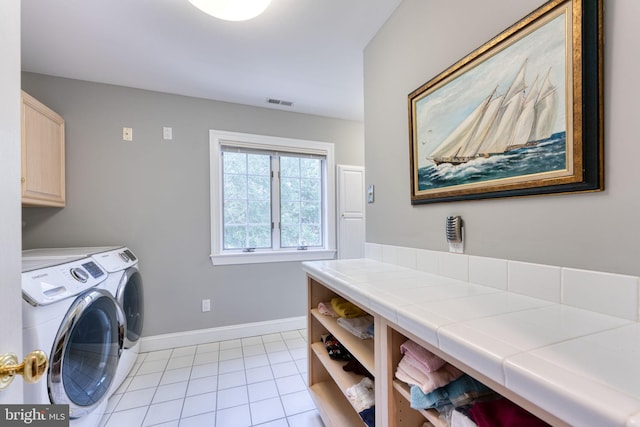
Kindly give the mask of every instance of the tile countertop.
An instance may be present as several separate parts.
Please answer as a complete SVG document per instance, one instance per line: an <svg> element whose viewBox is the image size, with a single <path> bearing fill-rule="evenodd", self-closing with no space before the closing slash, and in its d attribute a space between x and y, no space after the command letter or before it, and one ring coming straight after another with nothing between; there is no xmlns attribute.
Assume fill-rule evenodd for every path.
<svg viewBox="0 0 640 427"><path fill-rule="evenodd" d="M636 321L595 312L502 290L369 259L304 262L302 267L306 273L349 298L443 351L571 425L582 426L617 426L640 427L640 324Z"/></svg>

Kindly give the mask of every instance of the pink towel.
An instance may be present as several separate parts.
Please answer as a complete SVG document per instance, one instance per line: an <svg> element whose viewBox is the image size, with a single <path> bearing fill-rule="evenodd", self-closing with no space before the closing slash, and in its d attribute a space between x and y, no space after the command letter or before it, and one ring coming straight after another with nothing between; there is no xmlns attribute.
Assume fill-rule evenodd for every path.
<svg viewBox="0 0 640 427"><path fill-rule="evenodd" d="M320 302L318 306L318 309L319 313L333 317L338 317L338 316L333 309L330 302Z"/></svg>
<svg viewBox="0 0 640 427"><path fill-rule="evenodd" d="M427 350L411 340L406 340L400 347L401 354L409 355L421 364L426 372L430 372L435 371L442 367L446 362L438 356Z"/></svg>
<svg viewBox="0 0 640 427"><path fill-rule="evenodd" d="M399 361L396 373L396 378L408 384L418 386L425 394L429 393L438 388L446 385L463 375L462 371L447 363L436 371L425 373L423 370L415 368L407 359L407 355Z"/></svg>

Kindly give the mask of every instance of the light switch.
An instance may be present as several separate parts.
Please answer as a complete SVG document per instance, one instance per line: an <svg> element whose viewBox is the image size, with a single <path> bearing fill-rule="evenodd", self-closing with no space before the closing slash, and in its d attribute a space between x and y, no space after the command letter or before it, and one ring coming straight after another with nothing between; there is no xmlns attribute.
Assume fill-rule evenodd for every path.
<svg viewBox="0 0 640 427"><path fill-rule="evenodd" d="M166 140L172 140L172 128L170 127L163 127L163 139Z"/></svg>

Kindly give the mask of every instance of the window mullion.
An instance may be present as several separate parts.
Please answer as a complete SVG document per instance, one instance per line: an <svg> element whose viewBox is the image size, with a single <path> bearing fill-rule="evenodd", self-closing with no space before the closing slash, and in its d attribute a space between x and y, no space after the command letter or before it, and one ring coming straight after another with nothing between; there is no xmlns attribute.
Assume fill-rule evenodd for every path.
<svg viewBox="0 0 640 427"><path fill-rule="evenodd" d="M272 223L272 239L273 249L277 250L281 248L280 237L280 168L279 156L272 156L271 161L272 184L271 195Z"/></svg>
<svg viewBox="0 0 640 427"><path fill-rule="evenodd" d="M244 223L245 233L245 239L244 250L246 251L255 250L255 247L249 243L249 234L248 211L249 204L250 202L248 192L248 183L249 177L248 173L249 169L249 161L248 157L245 152L244 158L245 168L244 181L245 191L244 195L245 203L245 219Z"/></svg>

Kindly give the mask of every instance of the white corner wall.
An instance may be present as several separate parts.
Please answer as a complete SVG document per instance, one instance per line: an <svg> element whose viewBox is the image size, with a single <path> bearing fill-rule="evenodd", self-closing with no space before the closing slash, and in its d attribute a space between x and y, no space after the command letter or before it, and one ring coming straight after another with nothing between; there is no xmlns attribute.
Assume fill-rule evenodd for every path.
<svg viewBox="0 0 640 427"><path fill-rule="evenodd" d="M640 169L637 165L640 154L640 146L637 142L638 116L640 112L640 84L636 82L640 71L640 56L636 55L640 4L635 0L605 1L605 179L605 192L457 202L411 206L410 201L407 95L412 91L544 3L540 0L509 2L502 0L404 0L364 52L365 94L365 163L368 184L376 184L376 202L367 206L367 241L373 243L445 251L444 222L447 215L462 215L466 226L465 252L474 255L634 275L640 275L640 255L637 249L640 236Z"/></svg>

